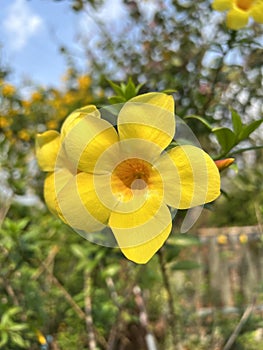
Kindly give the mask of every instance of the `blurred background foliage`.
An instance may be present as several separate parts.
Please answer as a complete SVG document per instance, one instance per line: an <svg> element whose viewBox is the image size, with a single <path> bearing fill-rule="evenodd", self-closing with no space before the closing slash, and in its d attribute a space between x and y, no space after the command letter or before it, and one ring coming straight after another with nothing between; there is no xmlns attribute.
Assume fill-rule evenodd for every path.
<svg viewBox="0 0 263 350"><path fill-rule="evenodd" d="M3 223L0 232L0 349L52 349L56 350L87 349L156 349L145 342L145 335L155 340L158 349L172 350L177 349L222 349L239 321L245 305L253 298L262 301L263 278L260 274L253 292L249 293L242 289L234 291L231 301L218 303L211 297L213 288L211 273L216 277L223 273L208 265L209 249L214 249L221 263L217 267L224 270L225 261L233 262L233 246L228 246L228 235L216 236L216 246L203 244L197 233L198 226L235 226L258 225L263 228L262 149L263 90L262 27L255 23L237 32L230 31L225 27L223 15L212 11L209 1L155 1L153 10L147 12L147 2L122 0L127 16L120 34L112 34L97 14L104 1L71 0L68 7L77 12L86 11L97 23L99 31L92 45L87 44L90 39L83 34L81 50L87 71L80 70L67 46L59 49L69 64L61 88L46 88L32 84L24 94L8 81L12 67L0 67L0 219ZM176 113L191 128L205 150L216 159L234 156L236 164L222 173L222 196L209 210L205 210L190 234L177 235L177 221L172 235L160 254L145 266L136 266L122 258L118 250L97 246L86 241L51 215L44 205L42 193L43 175L38 169L34 154L34 140L36 133L51 129L58 130L65 117L75 109L91 103L101 106L111 103L122 102L139 93L165 90L173 94L176 102ZM231 349L260 349L263 345L263 323L260 308L242 328L242 332ZM262 256L262 242L260 234L253 241L245 234L238 236L238 250L248 266L263 265L254 255ZM195 279L200 271L207 277L198 285ZM211 308L211 313L201 314L204 307ZM228 313L230 307L235 307L234 313ZM222 313L218 307L228 307ZM183 219L183 211L176 219ZM242 269L242 258L238 268Z"/></svg>

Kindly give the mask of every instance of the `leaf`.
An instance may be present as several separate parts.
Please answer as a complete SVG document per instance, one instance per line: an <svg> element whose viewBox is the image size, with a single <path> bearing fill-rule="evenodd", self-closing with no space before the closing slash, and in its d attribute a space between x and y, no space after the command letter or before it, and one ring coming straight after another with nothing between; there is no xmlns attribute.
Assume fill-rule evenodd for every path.
<svg viewBox="0 0 263 350"><path fill-rule="evenodd" d="M212 131L215 135L225 155L226 154L236 145L236 136L233 131L228 128L224 127L219 127L221 128L216 128L212 129Z"/></svg>
<svg viewBox="0 0 263 350"><path fill-rule="evenodd" d="M125 96L127 100L131 99L132 97L136 96L136 89L135 85L132 80L132 78L129 78L128 83L125 88Z"/></svg>
<svg viewBox="0 0 263 350"><path fill-rule="evenodd" d="M194 115L191 115L187 116L183 119L194 119L198 120L204 125L211 131L213 128L211 124L204 118L200 116Z"/></svg>
<svg viewBox="0 0 263 350"><path fill-rule="evenodd" d="M112 104L117 104L126 102L126 98L121 96L113 96L109 98L109 102Z"/></svg>
<svg viewBox="0 0 263 350"><path fill-rule="evenodd" d="M200 241L198 237L192 235L186 234L177 234L168 240L168 243L171 245L186 247L200 244Z"/></svg>
<svg viewBox="0 0 263 350"><path fill-rule="evenodd" d="M182 261L176 262L175 263L171 265L171 269L174 270L190 270L200 268L201 266L200 264L194 261L186 260Z"/></svg>
<svg viewBox="0 0 263 350"><path fill-rule="evenodd" d="M242 130L243 128L243 126L242 121L240 116L235 110L231 110L232 121L233 129L236 135L238 136Z"/></svg>
<svg viewBox="0 0 263 350"><path fill-rule="evenodd" d="M9 327L9 330L14 332L18 332L24 330L28 328L28 325L24 323L25 324L15 324Z"/></svg>
<svg viewBox="0 0 263 350"><path fill-rule="evenodd" d="M241 141L247 139L251 133L255 131L261 124L263 121L263 119L259 119L261 120L254 121L248 125L244 127L239 136L239 141Z"/></svg>
<svg viewBox="0 0 263 350"><path fill-rule="evenodd" d="M26 348L27 347L27 343L19 334L15 333L13 334L11 334L11 339L13 343L23 348Z"/></svg>
<svg viewBox="0 0 263 350"><path fill-rule="evenodd" d="M8 341L8 333L5 331L1 331L1 334L0 347L1 348L6 345L6 344Z"/></svg>
<svg viewBox="0 0 263 350"><path fill-rule="evenodd" d="M108 80L108 82L112 88L118 96L124 96L123 93L123 89L118 85L110 80Z"/></svg>

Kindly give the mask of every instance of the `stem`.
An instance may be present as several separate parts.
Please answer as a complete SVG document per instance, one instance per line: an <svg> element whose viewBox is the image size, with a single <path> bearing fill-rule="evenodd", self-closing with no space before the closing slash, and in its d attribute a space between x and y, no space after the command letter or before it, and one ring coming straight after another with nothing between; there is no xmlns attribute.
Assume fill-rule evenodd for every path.
<svg viewBox="0 0 263 350"><path fill-rule="evenodd" d="M232 347L244 325L247 321L251 314L255 306L256 300L256 298L254 298L252 302L246 309L239 322L228 340L223 349L224 350L230 350Z"/></svg>
<svg viewBox="0 0 263 350"><path fill-rule="evenodd" d="M84 271L84 294L85 314L85 320L87 329L89 344L89 349L92 350L96 350L97 346L96 345L96 339L94 331L93 322L92 312L91 291L91 278L88 272Z"/></svg>
<svg viewBox="0 0 263 350"><path fill-rule="evenodd" d="M176 312L174 307L174 303L172 290L168 274L165 263L165 258L162 250L161 248L158 252L159 263L162 276L165 289L167 293L168 301L169 314L168 319L170 326L172 334L173 345L175 350L182 350L182 346L180 342L180 327L178 322L178 315L176 315Z"/></svg>

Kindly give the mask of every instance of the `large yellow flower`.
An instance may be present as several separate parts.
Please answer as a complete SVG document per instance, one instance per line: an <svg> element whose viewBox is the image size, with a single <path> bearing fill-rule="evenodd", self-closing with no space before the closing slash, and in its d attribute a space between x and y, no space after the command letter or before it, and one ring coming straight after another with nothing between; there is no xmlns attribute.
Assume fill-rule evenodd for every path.
<svg viewBox="0 0 263 350"><path fill-rule="evenodd" d="M174 138L175 130L174 101L172 97L162 93L148 93L134 98L124 104L118 115L116 129L106 119L111 119L111 113L106 108L101 118L101 113L92 105L85 107L74 112L65 120L60 133L51 130L37 136L36 145L36 154L40 168L48 173L44 187L45 200L50 210L78 232L89 235L90 236L110 231L124 255L129 259L138 263L146 263L163 244L171 232L172 224L171 208L186 209L215 200L220 195L220 179L218 170L212 159L200 148L189 145L178 146L167 151L164 151ZM113 244L104 240L104 244Z"/></svg>
<svg viewBox="0 0 263 350"><path fill-rule="evenodd" d="M214 0L212 6L215 10L219 11L223 11L228 10L226 22L227 25L230 29L237 30L247 25L249 18L252 17L255 21L259 23L263 23L263 0Z"/></svg>

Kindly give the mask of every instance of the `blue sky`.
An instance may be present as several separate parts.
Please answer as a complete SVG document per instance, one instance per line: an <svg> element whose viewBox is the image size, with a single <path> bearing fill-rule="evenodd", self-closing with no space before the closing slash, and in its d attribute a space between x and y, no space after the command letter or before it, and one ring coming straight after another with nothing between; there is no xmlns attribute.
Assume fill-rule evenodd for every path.
<svg viewBox="0 0 263 350"><path fill-rule="evenodd" d="M8 79L18 85L27 79L31 79L35 84L47 86L53 85L57 86L61 83L61 79L66 69L66 61L59 51L59 46L64 46L68 47L84 72L86 65L82 55L83 51L80 42L81 35L92 38L97 29L90 15L84 12L76 13L70 9L70 1L32 0L0 0L0 25L1 65L11 67L12 73ZM116 19L124 15L123 10L120 5L120 0L114 0L113 2L109 0L104 7L99 15L103 19L107 18L107 21L116 23Z"/></svg>

